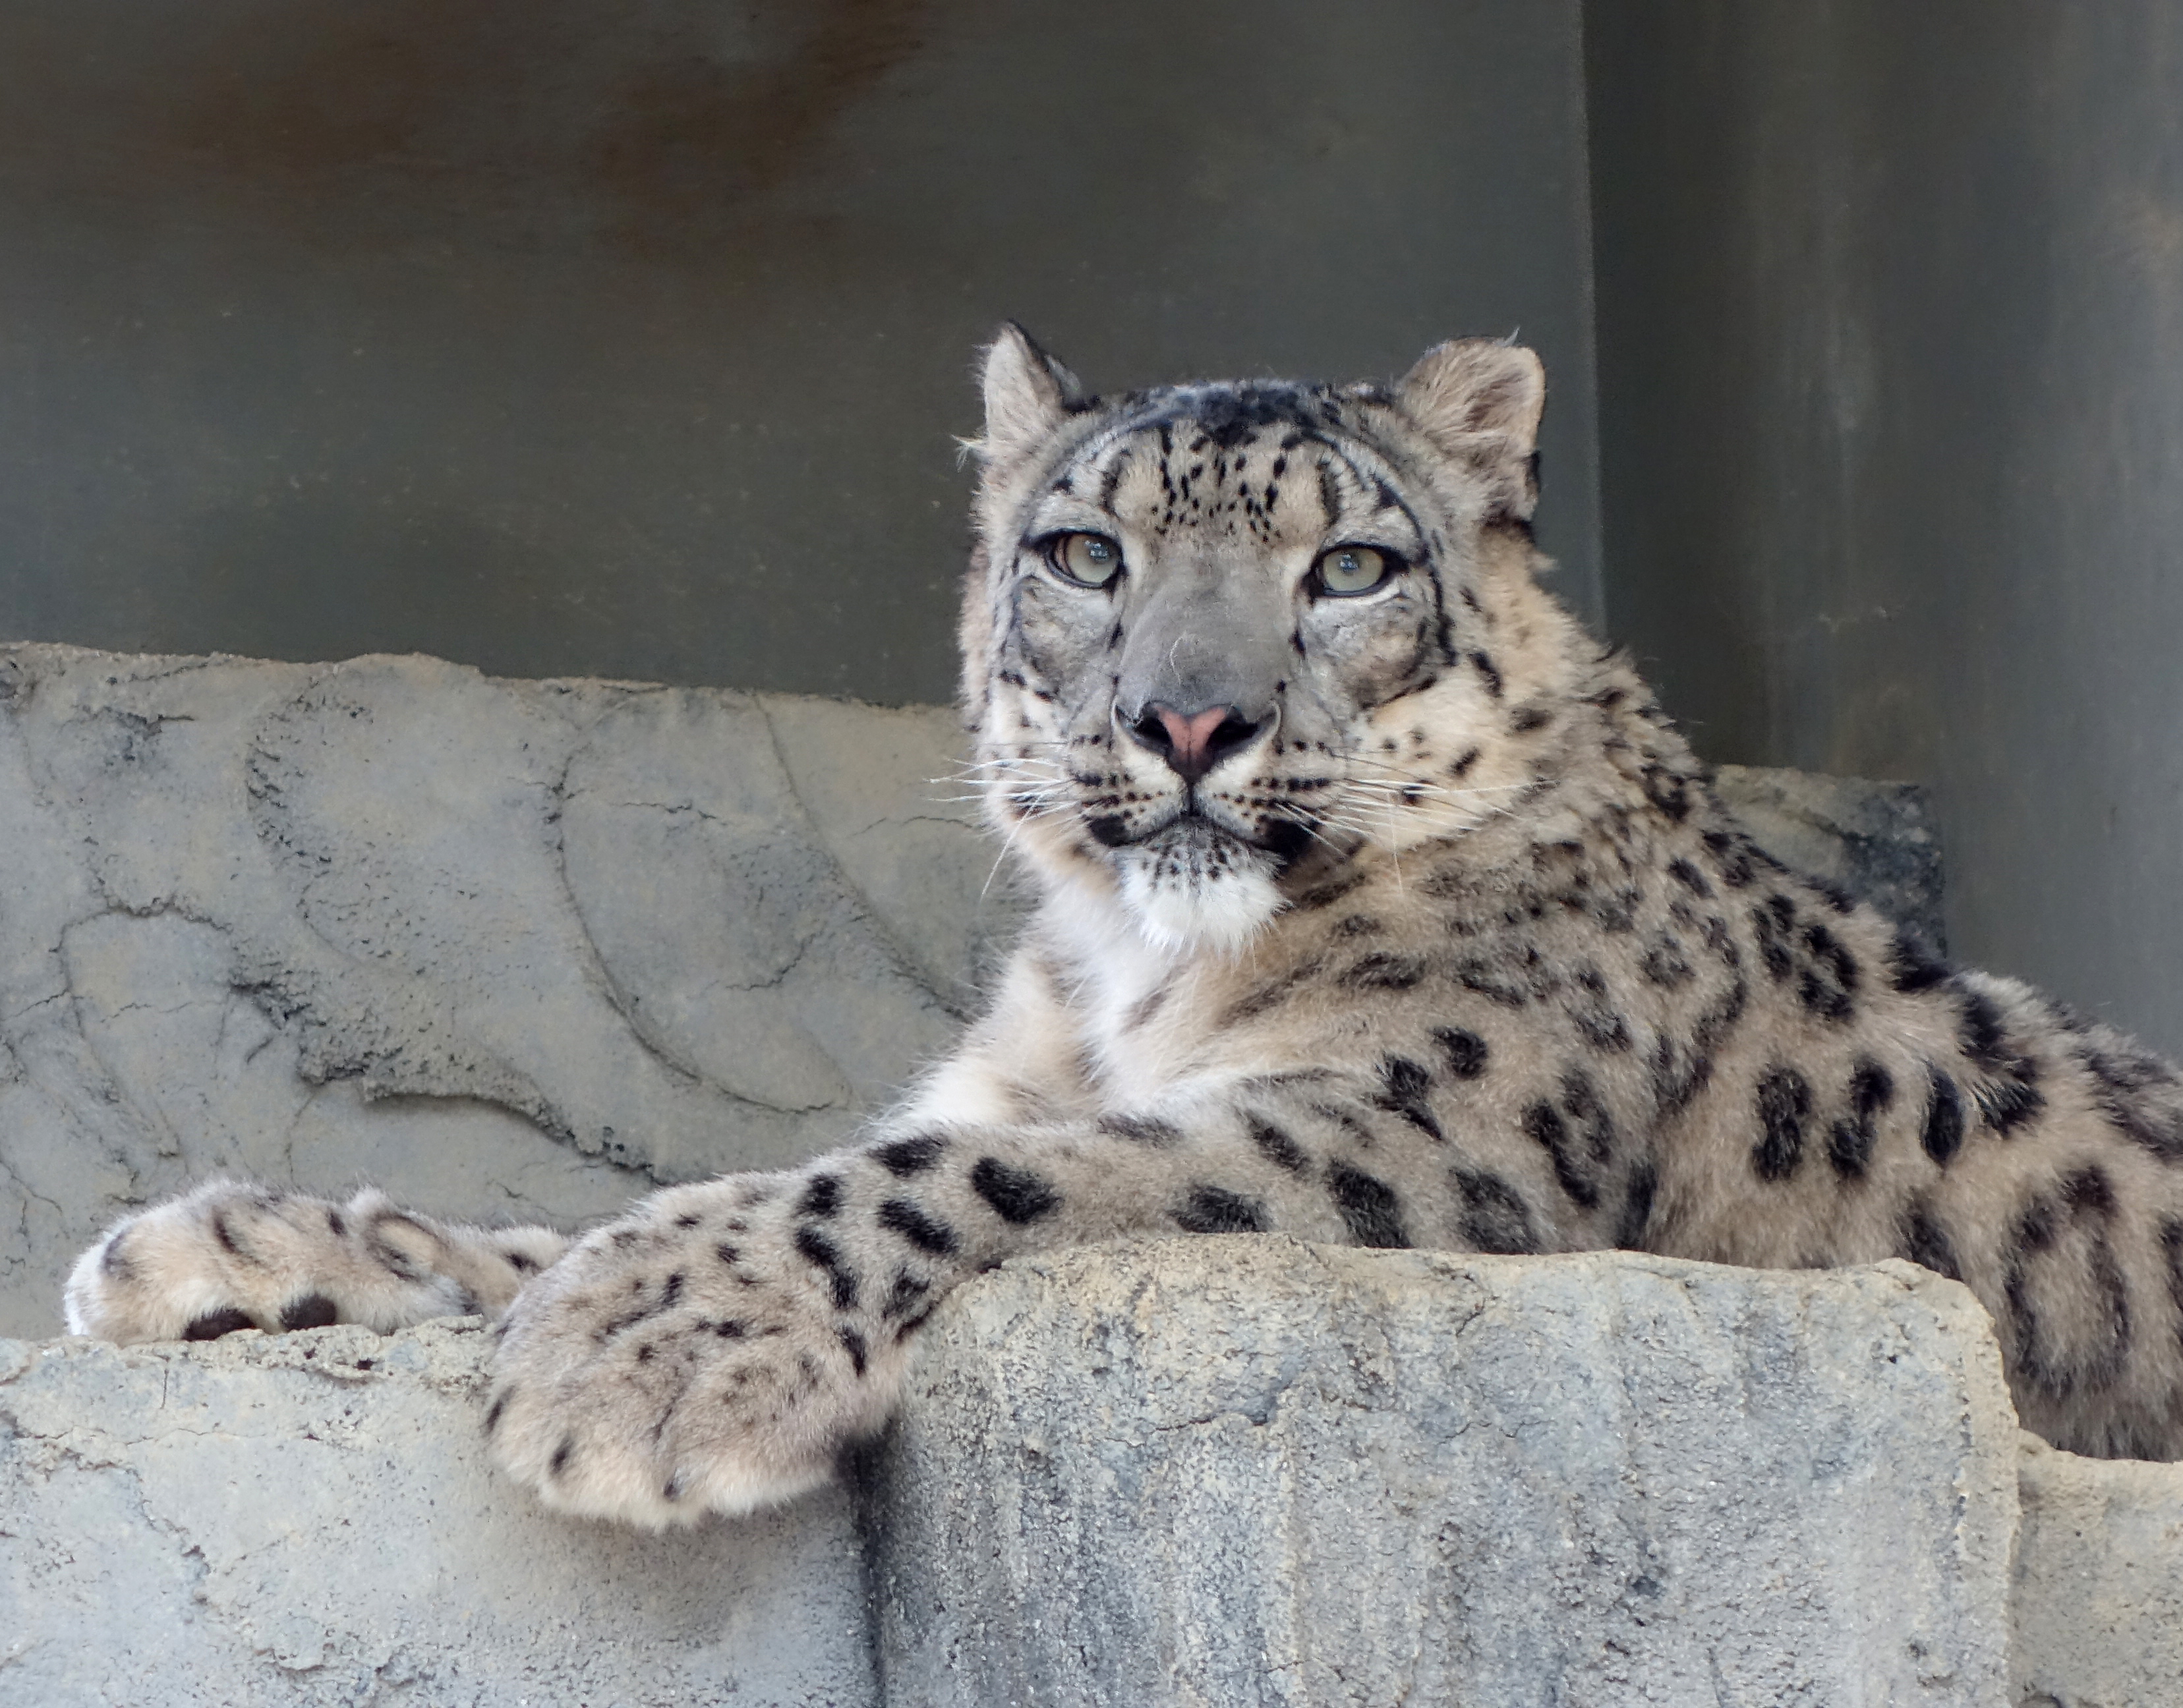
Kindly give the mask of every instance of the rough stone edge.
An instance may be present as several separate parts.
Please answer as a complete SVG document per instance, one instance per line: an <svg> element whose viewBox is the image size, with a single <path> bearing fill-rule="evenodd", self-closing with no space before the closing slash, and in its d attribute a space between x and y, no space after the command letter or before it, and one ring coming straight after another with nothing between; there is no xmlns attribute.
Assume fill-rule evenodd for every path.
<svg viewBox="0 0 2183 1708"><path fill-rule="evenodd" d="M1598 1272L1591 1289L1604 1298L1619 1292L1613 1274L1635 1271L1680 1286L1771 1283L1788 1295L1817 1285L1839 1285L1846 1292L1898 1291L1914 1300L1930 1327L1924 1342L1937 1366L1950 1372L1961 1405L1955 1496L1960 1519L1949 1533L1962 1579L1973 1647L1954 1656L1954 1675L1973 1683L1974 1700L1998 1702L2011 1665L2008 1610L2019 1502L2015 1458L2018 1429L1989 1316L1962 1285L1901 1260L1827 1272L1753 1270L1640 1253L1602 1251L1519 1259L1436 1250L1364 1251L1273 1235L1248 1237L1254 1245L1289 1245L1303 1259L1313 1289L1364 1313L1408 1291L1450 1284L1514 1303L1525 1289L1508 1271L1551 1267ZM1130 1315L1151 1306L1163 1284L1186 1288L1188 1275L1158 1277L1144 1260L1163 1245L1203 1250L1208 1241L1155 1237L1030 1255L1011 1261L999 1274L1031 1283L1029 1289L985 1284L960 1294L935 1321L931 1331L975 1360L980 1341L1002 1353L1023 1320L1040 1315L1042 1298L1090 1293L1077 1316ZM884 1445L867 1480L861 1509L878 1597L882 1679L898 1673L919 1701L930 1681L918 1667L931 1656L913 1650L892 1665L887 1641L902 1639L890 1605L881 1528L889 1517ZM1452 1347L1464 1323L1451 1320L1446 1335Z"/></svg>
<svg viewBox="0 0 2183 1708"><path fill-rule="evenodd" d="M2090 1460L2056 1450L2032 1436L2011 1434L2008 1454L1979 1453L1973 1462L2002 1461L2015 1471L2008 1486L1964 1487L1961 1496L2014 1528L2010 1572L2012 1700L2028 1705L2090 1705L2183 1699L2183 1465ZM377 1342L403 1373L355 1376L358 1387L407 1378L453 1395L475 1393L486 1350L483 1338L448 1332L466 1325L438 1323ZM183 1357L214 1371L233 1367L334 1374L303 1355L319 1340L362 1334L353 1328L289 1337L239 1336L203 1345L161 1348L162 1357ZM1979 1309L1964 1289L1911 1266L1890 1262L1871 1271L1925 1296L1951 1317ZM45 1355L80 1356L91 1350L85 1342L0 1340L0 1386L11 1383ZM1015 1260L1009 1270L1036 1269L1048 1284L1064 1285L1078 1266L1103 1261L1089 1250ZM1968 1336L1967 1376L1982 1367L1985 1383L2001 1394L1999 1351L1979 1312L1980 1333ZM1458 1274L1469 1260L1462 1254L1404 1253L1397 1262L1424 1274ZM1672 1271L1677 1262L1625 1253L1614 1261ZM975 1284L953 1310L976 1309L980 1291ZM2115 1545L2119 1528L2141 1526L2126 1547ZM2014 1428L2004 1400L1993 1427Z"/></svg>

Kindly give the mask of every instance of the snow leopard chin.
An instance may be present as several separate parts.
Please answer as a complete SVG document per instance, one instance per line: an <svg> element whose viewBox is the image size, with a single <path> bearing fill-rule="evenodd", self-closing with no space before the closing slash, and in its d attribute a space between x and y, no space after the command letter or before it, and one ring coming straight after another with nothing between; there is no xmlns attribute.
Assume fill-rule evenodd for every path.
<svg viewBox="0 0 2183 1708"><path fill-rule="evenodd" d="M1122 896L1141 934L1158 950L1179 954L1205 952L1227 956L1239 951L1262 931L1286 904L1272 878L1273 857L1216 833L1200 831L1126 851L1121 867Z"/></svg>

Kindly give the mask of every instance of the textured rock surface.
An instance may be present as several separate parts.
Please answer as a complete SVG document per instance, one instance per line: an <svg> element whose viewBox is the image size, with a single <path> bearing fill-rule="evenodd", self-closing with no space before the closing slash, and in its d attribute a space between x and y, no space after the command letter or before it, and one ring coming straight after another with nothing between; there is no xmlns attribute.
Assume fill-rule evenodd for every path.
<svg viewBox="0 0 2183 1708"><path fill-rule="evenodd" d="M2014 1677L2020 1708L2142 1708L2183 1701L2183 1466L2091 1460L2061 1452L2026 1434L2020 1467L2021 1523L2015 1570Z"/></svg>
<svg viewBox="0 0 2183 1708"><path fill-rule="evenodd" d="M1133 1245L1018 1262L963 1295L930 1332L903 1417L878 1457L872 1492L882 1661L889 1700L924 1704L1628 1703L2002 1703L2018 1438L1986 1317L1965 1289L1904 1264L1835 1273L1762 1274L1616 1253L1538 1261L1346 1251L1265 1238Z"/></svg>
<svg viewBox="0 0 2183 1708"><path fill-rule="evenodd" d="M694 1533L656 1538L545 1517L487 1473L476 1414L487 1337L474 1320L433 1324L388 1339L353 1327L121 1351L82 1341L0 1346L0 1702L21 1705L127 1704L132 1708L314 1705L686 1705L726 1701L860 1708L874 1700L858 1541L847 1498L834 1490L781 1512Z"/></svg>
<svg viewBox="0 0 2183 1708"><path fill-rule="evenodd" d="M839 1140L953 1037L1018 911L964 806L943 802L958 732L947 712L599 683L500 683L428 658L373 658L331 667L125 657L42 646L0 649L0 1333L51 1334L66 1261L112 1216L218 1170L334 1192L367 1175L404 1199L455 1217L580 1221L658 1183L787 1162Z"/></svg>
<svg viewBox="0 0 2183 1708"><path fill-rule="evenodd" d="M419 1206L456 1217L580 1222L659 1183L786 1162L838 1140L953 1039L1020 908L953 784L958 731L949 712L600 682L501 682L427 657L375 657L325 666L120 656L22 645L0 652L0 1334L50 1334L66 1262L111 1217L219 1170L338 1194L364 1176ZM1931 846L1905 787L1730 771L1723 784L1782 857L1852 884Z"/></svg>

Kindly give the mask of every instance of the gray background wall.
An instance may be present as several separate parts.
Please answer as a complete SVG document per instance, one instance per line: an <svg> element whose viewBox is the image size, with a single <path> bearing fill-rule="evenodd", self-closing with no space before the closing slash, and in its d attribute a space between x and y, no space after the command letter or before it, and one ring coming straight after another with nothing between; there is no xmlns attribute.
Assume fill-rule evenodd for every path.
<svg viewBox="0 0 2183 1708"><path fill-rule="evenodd" d="M2183 674L2175 662L2183 624L2183 11L2167 0L2055 5L2036 0L1594 0L1587 7L1605 503L1612 617L1709 757L1921 779L1937 789L1948 867L1952 951L2019 975L2183 1052Z"/></svg>
<svg viewBox="0 0 2183 1708"><path fill-rule="evenodd" d="M1578 0L1059 3L1061 0L19 0L0 9L0 637L312 659L414 647L514 675L575 673L852 694L880 702L948 698L965 484L950 435L976 430L970 352L1004 315L1021 319L1097 385L1214 373L1388 374L1453 333L1522 329L1554 373L1547 539L1578 602L1596 609L1598 552Z"/></svg>

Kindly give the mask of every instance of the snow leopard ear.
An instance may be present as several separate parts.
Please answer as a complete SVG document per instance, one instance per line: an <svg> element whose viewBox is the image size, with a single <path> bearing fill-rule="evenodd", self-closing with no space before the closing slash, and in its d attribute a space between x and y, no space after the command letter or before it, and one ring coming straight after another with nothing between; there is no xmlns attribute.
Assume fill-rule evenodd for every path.
<svg viewBox="0 0 2183 1708"><path fill-rule="evenodd" d="M1013 466L1053 430L1083 396L1081 385L1065 366L1041 349L1019 324L1005 322L982 358L982 387L986 416L983 435L976 448L989 478Z"/></svg>
<svg viewBox="0 0 2183 1708"><path fill-rule="evenodd" d="M1502 341L1474 339L1445 342L1427 352L1400 381L1394 394L1399 406L1440 450L1482 476L1487 486L1487 517L1528 520L1536 506L1536 435L1545 402L1544 368L1534 351Z"/></svg>

